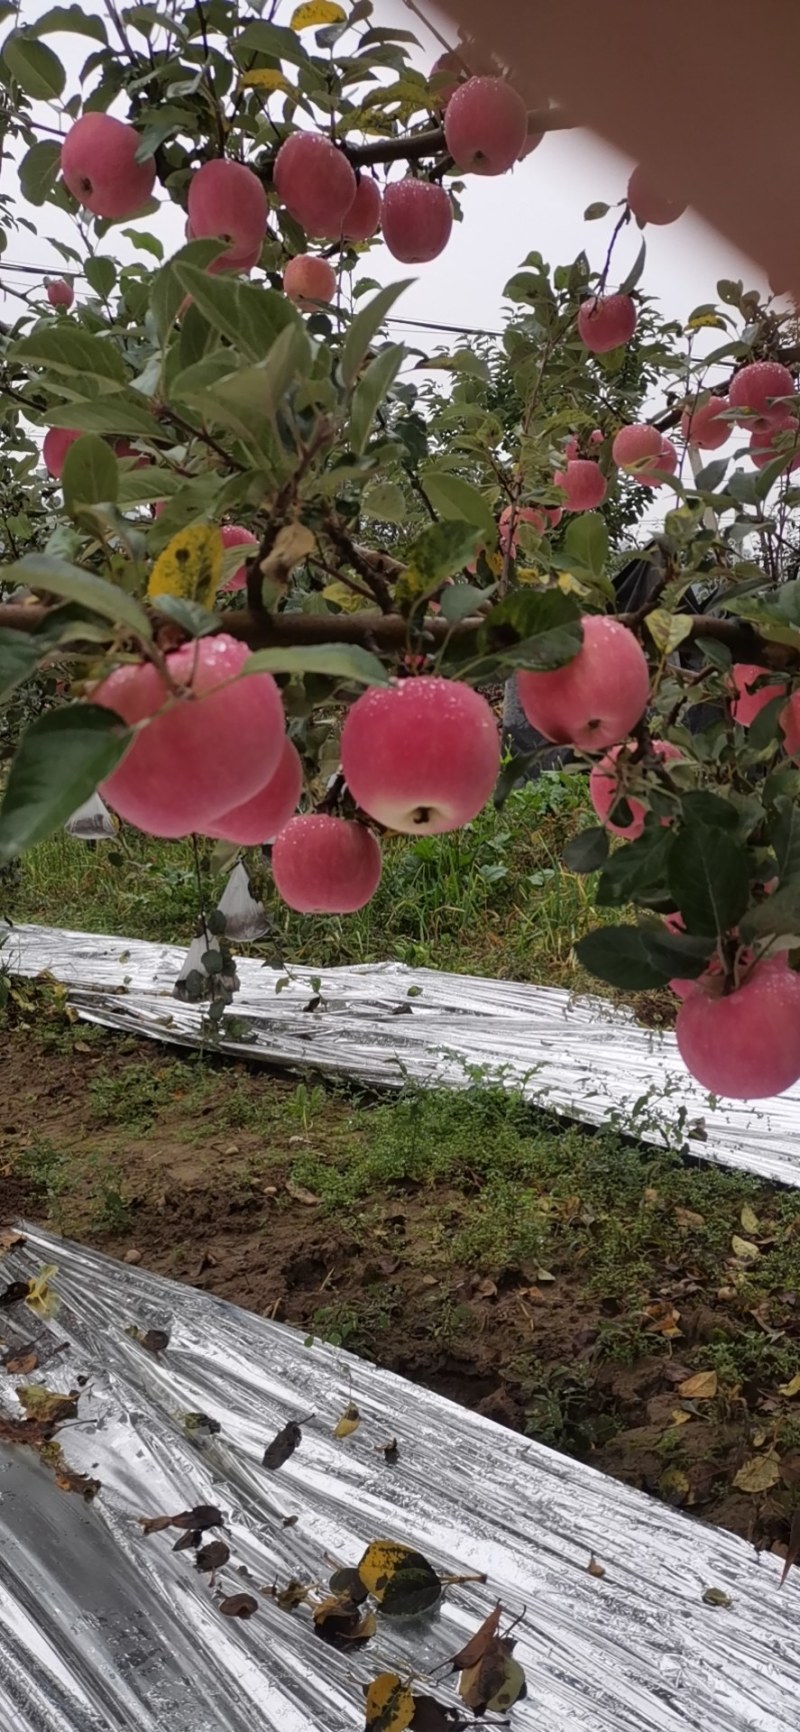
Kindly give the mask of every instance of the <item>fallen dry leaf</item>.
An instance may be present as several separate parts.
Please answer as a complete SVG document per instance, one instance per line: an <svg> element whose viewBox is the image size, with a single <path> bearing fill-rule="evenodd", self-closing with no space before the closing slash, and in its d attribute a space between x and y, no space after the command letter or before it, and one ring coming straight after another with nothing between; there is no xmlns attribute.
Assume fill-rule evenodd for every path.
<svg viewBox="0 0 800 1732"><path fill-rule="evenodd" d="M671 1427L681 1426L690 1422L692 1418L691 1414L682 1409L674 1409L671 1413Z"/></svg>
<svg viewBox="0 0 800 1732"><path fill-rule="evenodd" d="M702 1603L719 1608L730 1608L733 1603L732 1598L722 1590L713 1586L705 1589L702 1595Z"/></svg>
<svg viewBox="0 0 800 1732"><path fill-rule="evenodd" d="M755 1494L769 1490L780 1481L780 1465L779 1458L773 1452L760 1457L754 1457L744 1464L733 1479L734 1487L747 1493Z"/></svg>
<svg viewBox="0 0 800 1732"><path fill-rule="evenodd" d="M716 1371L701 1371L691 1376L678 1386L678 1394L685 1399L705 1400L714 1398L718 1391L718 1377Z"/></svg>
<svg viewBox="0 0 800 1732"><path fill-rule="evenodd" d="M497 1634L503 1608L499 1601L460 1651L451 1657L449 1663L453 1670L471 1669L478 1665Z"/></svg>
<svg viewBox="0 0 800 1732"><path fill-rule="evenodd" d="M674 1212L676 1221L679 1227L686 1229L699 1229L705 1226L705 1218L700 1214L686 1208L676 1207Z"/></svg>
<svg viewBox="0 0 800 1732"><path fill-rule="evenodd" d="M606 1573L604 1566L600 1563L592 1553L589 1562L586 1568L587 1573L591 1576L600 1579L604 1578Z"/></svg>
<svg viewBox="0 0 800 1732"><path fill-rule="evenodd" d="M39 1367L38 1352L33 1344L26 1343L10 1350L3 1362L4 1370L10 1375L27 1375Z"/></svg>
<svg viewBox="0 0 800 1732"><path fill-rule="evenodd" d="M261 1464L274 1472L285 1463L302 1442L302 1429L296 1421L289 1421L273 1439L265 1449Z"/></svg>
<svg viewBox="0 0 800 1732"><path fill-rule="evenodd" d="M800 1394L800 1373L797 1373L788 1383L778 1386L778 1393L788 1398L792 1398Z"/></svg>
<svg viewBox="0 0 800 1732"><path fill-rule="evenodd" d="M0 1251L5 1252L15 1248L23 1246L26 1242L26 1238L24 1234L12 1228L0 1228Z"/></svg>
<svg viewBox="0 0 800 1732"><path fill-rule="evenodd" d="M253 1595L246 1593L238 1593L224 1598L219 1603L219 1611L227 1616L245 1619L252 1617L258 1608L258 1602Z"/></svg>
<svg viewBox="0 0 800 1732"><path fill-rule="evenodd" d="M760 1224L757 1216L752 1208L749 1204L745 1203L741 1210L740 1219L740 1223L745 1234L750 1238L759 1233L760 1229Z"/></svg>
<svg viewBox="0 0 800 1732"><path fill-rule="evenodd" d="M731 1248L737 1260L746 1262L758 1260L761 1254L759 1247L753 1243L742 1238L735 1234L731 1241Z"/></svg>
<svg viewBox="0 0 800 1732"><path fill-rule="evenodd" d="M296 1184L288 1180L285 1185L285 1190L288 1196L298 1203L309 1207L318 1205L320 1201L319 1196L302 1186Z"/></svg>

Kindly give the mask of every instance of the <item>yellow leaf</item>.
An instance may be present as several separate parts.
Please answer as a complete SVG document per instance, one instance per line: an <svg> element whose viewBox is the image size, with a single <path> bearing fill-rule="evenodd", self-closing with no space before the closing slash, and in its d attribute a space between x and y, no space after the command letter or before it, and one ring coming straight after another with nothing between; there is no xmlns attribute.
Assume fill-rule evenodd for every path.
<svg viewBox="0 0 800 1732"><path fill-rule="evenodd" d="M751 1238L759 1233L760 1229L759 1220L751 1206L749 1204L745 1204L742 1209L740 1217L740 1222L744 1232Z"/></svg>
<svg viewBox="0 0 800 1732"><path fill-rule="evenodd" d="M77 1391L66 1393L53 1392L42 1385L33 1384L20 1387L15 1392L29 1419L37 1420L44 1424L56 1424L75 1417L79 1395Z"/></svg>
<svg viewBox="0 0 800 1732"><path fill-rule="evenodd" d="M572 574L568 572L562 572L558 574L557 583L559 590L567 594L586 595L588 592L587 588Z"/></svg>
<svg viewBox="0 0 800 1732"><path fill-rule="evenodd" d="M35 1314L44 1319L52 1318L57 1313L60 1301L49 1285L51 1277L57 1273L57 1265L42 1267L38 1276L30 1279L26 1303Z"/></svg>
<svg viewBox="0 0 800 1732"><path fill-rule="evenodd" d="M731 1247L735 1257L742 1261L754 1261L762 1255L758 1246L734 1234L731 1241Z"/></svg>
<svg viewBox="0 0 800 1732"><path fill-rule="evenodd" d="M663 609L656 609L646 617L648 629L658 650L663 656L671 653L686 639L693 627L692 616L671 613Z"/></svg>
<svg viewBox="0 0 800 1732"><path fill-rule="evenodd" d="M780 1476L780 1466L778 1458L775 1454L768 1454L762 1457L754 1457L740 1468L733 1481L733 1485L739 1490L753 1494L769 1490L778 1483Z"/></svg>
<svg viewBox="0 0 800 1732"><path fill-rule="evenodd" d="M344 612L351 612L356 611L364 604L356 593L340 581L330 582L323 590L322 594L325 599L333 603Z"/></svg>
<svg viewBox="0 0 800 1732"><path fill-rule="evenodd" d="M270 551L261 562L260 569L264 583L285 585L294 569L316 550L316 538L311 530L299 522L291 522L281 528Z"/></svg>
<svg viewBox="0 0 800 1732"><path fill-rule="evenodd" d="M706 327L723 330L727 328L723 320L714 313L698 313L689 319L686 327L687 331L694 331Z"/></svg>
<svg viewBox="0 0 800 1732"><path fill-rule="evenodd" d="M254 89L269 92L279 90L285 92L290 92L292 88L289 82L279 69L271 67L240 74L237 85L238 90Z"/></svg>
<svg viewBox="0 0 800 1732"><path fill-rule="evenodd" d="M373 1681L367 1690L365 1732L403 1732L409 1727L415 1712L415 1704L410 1688L395 1673L383 1673Z"/></svg>
<svg viewBox="0 0 800 1732"><path fill-rule="evenodd" d="M677 1427L690 1422L692 1417L689 1413L682 1409L673 1409L671 1415L671 1423L672 1427Z"/></svg>
<svg viewBox="0 0 800 1732"><path fill-rule="evenodd" d="M687 1399L710 1399L716 1396L718 1388L718 1379L717 1374L714 1370L698 1372L681 1383L678 1388L678 1392L681 1397Z"/></svg>
<svg viewBox="0 0 800 1732"><path fill-rule="evenodd" d="M350 1401L334 1428L333 1434L335 1438L346 1438L356 1431L360 1423L361 1417L357 1406Z"/></svg>
<svg viewBox="0 0 800 1732"><path fill-rule="evenodd" d="M674 1467L666 1470L661 1476L658 1483L661 1494L669 1502L679 1504L685 1500L690 1490L690 1483L688 1477L681 1469Z"/></svg>
<svg viewBox="0 0 800 1732"><path fill-rule="evenodd" d="M305 3L298 5L293 12L290 22L291 28L297 32L310 28L344 22L347 18L344 9L334 0L305 0Z"/></svg>
<svg viewBox="0 0 800 1732"><path fill-rule="evenodd" d="M786 1384L779 1386L778 1393L788 1398L792 1398L800 1394L800 1372Z"/></svg>
<svg viewBox="0 0 800 1732"><path fill-rule="evenodd" d="M148 596L152 601L160 596L172 596L196 602L207 609L212 606L221 577L223 546L219 528L204 524L193 524L178 532L158 557L151 572L148 587Z"/></svg>

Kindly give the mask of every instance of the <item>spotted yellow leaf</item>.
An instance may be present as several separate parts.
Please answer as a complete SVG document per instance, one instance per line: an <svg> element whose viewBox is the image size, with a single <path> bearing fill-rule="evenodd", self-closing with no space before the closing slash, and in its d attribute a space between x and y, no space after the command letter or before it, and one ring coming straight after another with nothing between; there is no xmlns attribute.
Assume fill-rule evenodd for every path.
<svg viewBox="0 0 800 1732"><path fill-rule="evenodd" d="M752 1458L741 1467L733 1481L733 1485L739 1490L754 1494L768 1491L777 1484L780 1478L780 1466L779 1459L773 1451L764 1456Z"/></svg>
<svg viewBox="0 0 800 1732"><path fill-rule="evenodd" d="M148 584L148 596L152 601L161 596L172 596L196 602L207 608L211 607L220 581L222 569L223 545L219 529L211 525L193 524L180 531L171 539L154 564Z"/></svg>
<svg viewBox="0 0 800 1732"><path fill-rule="evenodd" d="M415 1704L410 1688L395 1673L384 1673L372 1681L367 1692L365 1732L404 1732L410 1725L415 1713Z"/></svg>
<svg viewBox="0 0 800 1732"><path fill-rule="evenodd" d="M288 93L292 87L282 72L276 68L265 68L241 74L238 80L237 89L242 90L253 89L268 92L279 90Z"/></svg>
<svg viewBox="0 0 800 1732"><path fill-rule="evenodd" d="M316 27L340 23L346 21L346 14L342 6L336 3L336 0L305 0L305 3L298 5L293 12L290 22L291 28L297 32Z"/></svg>

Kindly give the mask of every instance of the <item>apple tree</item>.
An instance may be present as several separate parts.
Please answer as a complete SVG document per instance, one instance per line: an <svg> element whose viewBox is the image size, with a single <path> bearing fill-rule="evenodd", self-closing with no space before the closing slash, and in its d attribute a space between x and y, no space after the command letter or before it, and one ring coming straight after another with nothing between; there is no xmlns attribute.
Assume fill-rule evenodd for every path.
<svg viewBox="0 0 800 1732"><path fill-rule="evenodd" d="M438 833L467 824L513 781L483 689L515 675L526 716L549 742L569 744L585 762L597 821L569 844L566 869L598 875L597 900L619 918L580 941L581 961L602 980L630 991L671 983L680 999L677 1039L688 1068L709 1091L769 1096L800 1079L800 682L800 582L794 574L799 354L786 304L728 281L679 328L662 322L643 291L647 224L677 221L688 189L662 187L640 166L614 209L587 208L605 247L553 269L533 250L505 288L513 313L494 362L469 343L427 358L394 337L390 318L409 277L447 247L455 220L470 224L470 177L510 174L566 116L472 41L460 40L423 73L412 32L383 25L370 0L238 7L227 0L175 0L165 9L107 4L101 15L58 5L27 26L5 5L1 68L5 239L51 229L65 274L25 290L2 337L0 690L7 704L58 663L67 688L19 737L0 807L0 861L10 862L62 824L98 787L121 818L156 837L211 836L241 847L271 842L275 888L292 908L322 914L361 908L380 882L382 834ZM646 604L628 615L615 609L615 551L644 516L640 539L659 562ZM370 255L381 240L403 272L383 288L370 277ZM319 760L333 730L341 773L326 787ZM165 208L178 235L167 257L157 229Z"/></svg>

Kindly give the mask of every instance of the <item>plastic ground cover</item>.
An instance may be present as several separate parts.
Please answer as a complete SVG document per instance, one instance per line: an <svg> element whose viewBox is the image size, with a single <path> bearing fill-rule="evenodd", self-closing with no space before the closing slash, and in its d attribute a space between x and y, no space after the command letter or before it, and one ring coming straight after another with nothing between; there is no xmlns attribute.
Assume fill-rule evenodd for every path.
<svg viewBox="0 0 800 1732"><path fill-rule="evenodd" d="M427 1673L459 1649L499 1598L513 1619L529 1694L509 1714L475 1723L523 1732L798 1732L800 1569L779 1592L780 1558L756 1555L748 1546L377 1368L212 1297L34 1230L0 1262L0 1291L51 1266L58 1313L46 1322L22 1299L0 1309L0 1332L11 1345L34 1342L42 1367L24 1377L0 1373L0 1418L20 1417L19 1386L36 1382L58 1391L79 1391L77 1415L57 1432L67 1467L101 1482L92 1502L62 1489L32 1449L0 1445L0 1727L3 1732L350 1732L364 1727L364 1685L385 1669ZM414 1545L443 1574L485 1573L487 1582L448 1587L435 1611L411 1620L380 1617L367 1647L341 1654L316 1636L308 1606L286 1613L264 1590L291 1580L324 1583L336 1563L353 1565L376 1538ZM231 1554L213 1587L190 1550L172 1551L176 1529L145 1536L138 1519L200 1506L218 1505ZM276 1472L262 1466L264 1447L287 1422L308 1417L300 1446ZM257 1610L246 1623L222 1613L223 1597L252 1592ZM458 1700L443 1671L416 1686L455 1708ZM348 1401L357 1403L361 1425L345 1440L332 1433ZM155 1355L128 1331L163 1330L169 1344ZM220 1427L213 1435L186 1428L186 1413L203 1413ZM398 1461L388 1464L380 1446L396 1437Z"/></svg>
<svg viewBox="0 0 800 1732"><path fill-rule="evenodd" d="M395 963L317 970L305 967L280 972L246 956L236 961L241 986L218 1043L220 1051L270 1065L351 1079L378 1088L397 1089L410 1084L464 1088L476 1080L518 1090L547 1109L592 1124L615 1125L646 1142L682 1147L699 1158L746 1170L762 1178L800 1187L800 1084L768 1103L714 1102L685 1072L673 1036L643 1029L628 1012L597 998L575 999L562 990L412 968ZM207 1040L202 1008L174 1001L171 994L187 952L174 946L32 926L8 928L0 959L11 970L32 977L45 970L70 987L71 1002L86 1021L195 1049Z"/></svg>

